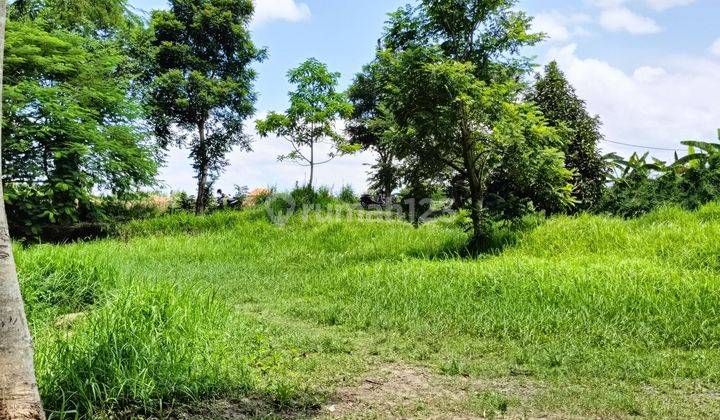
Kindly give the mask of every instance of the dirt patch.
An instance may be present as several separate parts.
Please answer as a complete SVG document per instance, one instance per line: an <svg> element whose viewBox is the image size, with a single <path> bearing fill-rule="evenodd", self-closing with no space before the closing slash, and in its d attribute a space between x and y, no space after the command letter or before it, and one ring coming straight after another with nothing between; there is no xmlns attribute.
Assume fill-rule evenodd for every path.
<svg viewBox="0 0 720 420"><path fill-rule="evenodd" d="M309 402L292 402L281 404L265 396L257 395L234 399L217 399L185 405L177 405L168 409L160 416L144 416L131 409L111 418L116 419L134 418L150 420L162 419L173 420L224 420L270 418L277 419L301 419L317 417L320 406Z"/></svg>
<svg viewBox="0 0 720 420"><path fill-rule="evenodd" d="M453 418L457 419L470 418L504 416L517 401L531 397L541 391L542 387L540 383L519 379L487 380L475 379L462 376L447 376L434 373L423 367L397 363L381 365L373 369L358 382L350 386L339 389L330 403L323 407L321 415L326 417L375 418L393 417L398 418Z"/></svg>

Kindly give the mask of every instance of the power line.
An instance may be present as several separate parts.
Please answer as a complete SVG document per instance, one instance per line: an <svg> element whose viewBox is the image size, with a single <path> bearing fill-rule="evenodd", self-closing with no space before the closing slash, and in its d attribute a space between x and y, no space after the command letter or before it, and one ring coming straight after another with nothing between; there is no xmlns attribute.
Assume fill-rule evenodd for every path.
<svg viewBox="0 0 720 420"><path fill-rule="evenodd" d="M647 146L631 144L627 143L611 141L612 140L601 140L607 143L610 143L614 144L641 149L652 150L663 151L682 152L686 150L682 149L664 148L663 148Z"/></svg>

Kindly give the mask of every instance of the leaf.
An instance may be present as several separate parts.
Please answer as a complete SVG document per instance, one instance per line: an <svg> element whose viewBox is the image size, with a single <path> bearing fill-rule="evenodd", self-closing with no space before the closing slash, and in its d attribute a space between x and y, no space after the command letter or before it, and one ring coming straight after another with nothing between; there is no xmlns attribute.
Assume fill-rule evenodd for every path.
<svg viewBox="0 0 720 420"><path fill-rule="evenodd" d="M720 152L720 144L706 142L702 141L697 141L690 140L681 142L685 146L697 148L709 153L713 151Z"/></svg>
<svg viewBox="0 0 720 420"><path fill-rule="evenodd" d="M707 155L703 153L696 153L694 154L690 154L679 159L674 162L672 166L673 167L683 166L689 163L697 161L705 160L707 157Z"/></svg>

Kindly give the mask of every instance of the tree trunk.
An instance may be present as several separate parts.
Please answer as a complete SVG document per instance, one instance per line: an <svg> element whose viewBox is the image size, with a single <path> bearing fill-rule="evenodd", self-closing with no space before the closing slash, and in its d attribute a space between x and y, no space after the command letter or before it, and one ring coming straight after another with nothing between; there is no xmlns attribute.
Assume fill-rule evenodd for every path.
<svg viewBox="0 0 720 420"><path fill-rule="evenodd" d="M470 176L471 206L471 217L473 229L473 240L475 246L481 246L485 238L483 219L483 211L484 203L481 183L479 182L476 174Z"/></svg>
<svg viewBox="0 0 720 420"><path fill-rule="evenodd" d="M0 420L45 419L35 377L33 359L33 348L16 273L7 219L5 211L1 178L2 170L0 160ZM0 0L0 81L3 75L2 71L7 0ZM0 115L2 115L2 93L0 89ZM1 133L0 135L0 151L1 149Z"/></svg>
<svg viewBox="0 0 720 420"><path fill-rule="evenodd" d="M205 211L205 199L207 184L208 172L206 140L205 129L204 123L199 123L198 128L200 144L200 153L203 155L198 157L201 163L198 176L198 186L195 210L196 215L202 215Z"/></svg>
<svg viewBox="0 0 720 420"><path fill-rule="evenodd" d="M474 149L474 145L468 135L464 135L463 144L463 155L464 165L467 172L468 181L471 199L471 218L473 230L473 247L482 248L485 237L483 218L484 200L484 184L482 179L483 174L477 170L477 153Z"/></svg>
<svg viewBox="0 0 720 420"><path fill-rule="evenodd" d="M388 208L392 206L392 199L393 181L386 173L381 173L381 177L380 182L382 184L380 193L382 194L385 200L385 207ZM393 161L393 155L388 152L379 151L380 171L390 171Z"/></svg>
<svg viewBox="0 0 720 420"><path fill-rule="evenodd" d="M309 190L313 190L314 172L314 168L315 164L314 159L314 141L311 141L310 146L310 175L309 179L308 188Z"/></svg>

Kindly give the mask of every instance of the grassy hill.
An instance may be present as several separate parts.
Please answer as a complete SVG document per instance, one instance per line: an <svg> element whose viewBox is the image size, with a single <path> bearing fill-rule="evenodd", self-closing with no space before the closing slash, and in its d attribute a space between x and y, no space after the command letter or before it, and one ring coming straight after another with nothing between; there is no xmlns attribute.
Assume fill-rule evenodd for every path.
<svg viewBox="0 0 720 420"><path fill-rule="evenodd" d="M556 217L521 235L502 251L476 259L462 258L466 234L450 223L431 223L416 229L403 222L378 220L294 221L281 228L268 222L263 212L217 213L203 218L181 215L134 223L126 228L121 239L61 246L39 246L17 250L17 260L37 351L38 378L46 407L58 413L131 415L233 417L237 415L320 416L394 415L523 416L712 416L720 407L720 205L711 204L694 213L668 208L631 221L596 216Z"/></svg>

